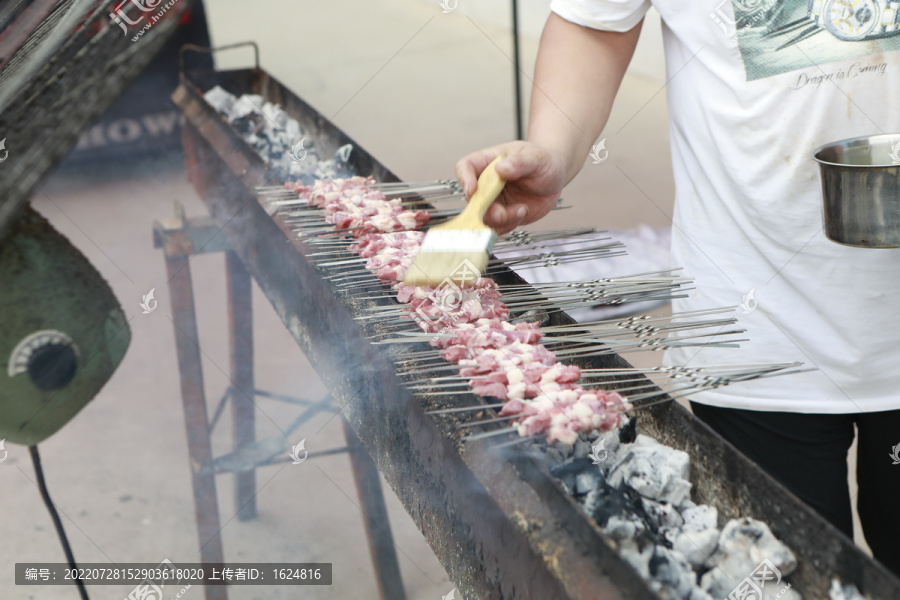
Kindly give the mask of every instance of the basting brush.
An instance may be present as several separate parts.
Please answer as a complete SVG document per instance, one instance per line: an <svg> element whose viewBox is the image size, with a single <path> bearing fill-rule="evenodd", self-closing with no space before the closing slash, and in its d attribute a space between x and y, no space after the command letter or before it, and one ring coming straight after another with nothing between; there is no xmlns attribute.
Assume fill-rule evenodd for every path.
<svg viewBox="0 0 900 600"><path fill-rule="evenodd" d="M463 286L473 282L486 270L490 252L497 237L495 232L483 223L484 215L503 189L505 183L496 172L495 165L506 156L502 155L494 159L484 170L478 178L477 187L464 211L446 223L429 228L419 251L404 278L404 283L410 285L439 285L448 279Z"/></svg>

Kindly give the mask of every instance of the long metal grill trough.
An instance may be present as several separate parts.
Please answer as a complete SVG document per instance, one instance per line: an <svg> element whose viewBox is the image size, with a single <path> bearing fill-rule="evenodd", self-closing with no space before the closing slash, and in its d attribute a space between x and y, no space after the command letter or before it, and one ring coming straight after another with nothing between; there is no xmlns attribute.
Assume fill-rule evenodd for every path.
<svg viewBox="0 0 900 600"><path fill-rule="evenodd" d="M368 298L343 292L322 277L328 274L308 256L317 250L300 239L280 213L271 214L253 190L282 182L236 131L202 98L216 84L234 94L253 93L279 105L311 135L324 156L353 140L277 81L259 69L187 73L173 97L186 116L184 136L189 176L231 246L240 257L343 410L346 417L465 598L494 599L648 599L661 597L615 551L598 526L550 473L545 462L517 447L496 449L495 438L463 443L458 426L468 420L464 414L429 414L425 411L482 402L471 394L431 396L413 394L396 371L404 353L428 349L427 344L374 345L368 340L385 329L376 319L358 319L369 307L396 302L388 298ZM824 520L677 403L667 401L637 413L638 430L690 455L694 502L715 506L723 520L747 516L764 521L796 554L800 565L788 581L808 599L827 598L831 577L854 583L869 598L900 598L900 582ZM355 143L352 162L357 172L385 183L399 179ZM615 354L576 360L583 368L625 368L631 365ZM499 283L525 283L508 269L495 277ZM553 313L550 325L573 322L565 313ZM609 390L625 386L613 380L604 382Z"/></svg>

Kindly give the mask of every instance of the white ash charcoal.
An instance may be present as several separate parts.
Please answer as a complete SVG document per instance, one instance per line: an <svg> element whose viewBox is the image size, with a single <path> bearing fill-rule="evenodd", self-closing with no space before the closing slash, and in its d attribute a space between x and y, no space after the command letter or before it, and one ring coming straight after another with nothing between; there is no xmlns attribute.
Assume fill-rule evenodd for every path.
<svg viewBox="0 0 900 600"><path fill-rule="evenodd" d="M265 102L262 106L262 112L266 118L266 128L271 133L285 130L287 126L288 122L292 120L288 114L279 106L270 102Z"/></svg>
<svg viewBox="0 0 900 600"><path fill-rule="evenodd" d="M770 581L763 586L763 591L761 600L803 600L802 595L798 592L788 583L784 581L777 583Z"/></svg>
<svg viewBox="0 0 900 600"><path fill-rule="evenodd" d="M314 176L317 171L318 160L313 156L308 155L305 159L299 162L290 161L288 169L288 174L293 178L298 178L304 176Z"/></svg>
<svg viewBox="0 0 900 600"><path fill-rule="evenodd" d="M637 537L646 530L646 524L635 515L614 515L609 518L606 525L603 529L604 533L612 539L618 541L627 540L632 540Z"/></svg>
<svg viewBox="0 0 900 600"><path fill-rule="evenodd" d="M299 122L294 119L279 105L265 101L261 95L247 94L237 98L217 85L204 94L205 100L218 111L226 116L228 121L267 163L274 172L283 177L301 181L304 185L312 185L316 180L324 177L332 179L353 177L355 173L349 163L353 148L352 144L346 144L337 151L334 158L325 160L316 152L314 141L306 138ZM293 161L292 148L303 139L306 156L300 163Z"/></svg>
<svg viewBox="0 0 900 600"><path fill-rule="evenodd" d="M649 563L650 559L654 552L654 546L651 544L647 545L642 551L634 540L627 539L622 541L619 547L619 554L622 559L633 567L643 579L648 580L650 579Z"/></svg>
<svg viewBox="0 0 900 600"><path fill-rule="evenodd" d="M588 493L583 500L584 508L601 527L605 526L609 518L617 515L621 516L634 513L633 500L629 498L622 491L603 483Z"/></svg>
<svg viewBox="0 0 900 600"><path fill-rule="evenodd" d="M720 533L717 527L717 508L705 505L699 505L684 509L681 514L684 520L684 524L675 536L673 543L673 549L681 553L696 570L712 566L710 559L716 548Z"/></svg>
<svg viewBox="0 0 900 600"><path fill-rule="evenodd" d="M234 95L228 92L221 87L217 85L204 94L204 100L219 112L228 115L237 99Z"/></svg>
<svg viewBox="0 0 900 600"><path fill-rule="evenodd" d="M696 575L691 566L680 553L671 550L662 546L656 546L648 562L649 575L652 581L651 586L663 598L671 598L675 600L681 600L689 597L693 589L697 588Z"/></svg>
<svg viewBox="0 0 900 600"><path fill-rule="evenodd" d="M852 583L846 583L842 584L836 577L831 582L831 586L829 592L829 600L867 600L867 598L861 594L856 586Z"/></svg>
<svg viewBox="0 0 900 600"><path fill-rule="evenodd" d="M609 475L609 484L615 487L621 487L623 483L639 492L641 495L660 502L668 502L677 507L690 498L689 459L687 453L662 445L654 439L642 434L638 436L633 444L624 444L616 454L617 461Z"/></svg>
<svg viewBox="0 0 900 600"><path fill-rule="evenodd" d="M715 507L707 505L697 505L691 502L691 506L683 507L681 513L683 520L685 530L689 529L697 531L712 529L717 529L718 512Z"/></svg>
<svg viewBox="0 0 900 600"><path fill-rule="evenodd" d="M648 520L648 523L653 530L657 531L666 539L671 543L673 541L684 521L681 515L676 508L667 503L660 503L642 497L641 501Z"/></svg>
<svg viewBox="0 0 900 600"><path fill-rule="evenodd" d="M734 588L736 584L751 576L764 561L769 561L780 573L782 577L789 575L796 567L796 557L790 549L776 538L765 523L751 518L730 520L721 531L716 550L710 558L715 567L705 574L701 580L701 587L715 597L725 598Z"/></svg>
<svg viewBox="0 0 900 600"><path fill-rule="evenodd" d="M228 115L229 122L249 117L262 118L262 111L260 107L263 105L264 101L261 95L246 94L237 99L230 108Z"/></svg>
<svg viewBox="0 0 900 600"><path fill-rule="evenodd" d="M690 594L687 600L716 600L700 587L696 587L692 589Z"/></svg>
<svg viewBox="0 0 900 600"><path fill-rule="evenodd" d="M603 483L604 479L601 472L592 465L591 466L592 468L586 470L576 475L575 480L575 494L580 495L586 494L595 489Z"/></svg>
<svg viewBox="0 0 900 600"><path fill-rule="evenodd" d="M283 133L285 144L291 148L304 137L303 132L298 122L291 118L284 127L284 131ZM314 144L312 140L304 139L304 148L313 148Z"/></svg>

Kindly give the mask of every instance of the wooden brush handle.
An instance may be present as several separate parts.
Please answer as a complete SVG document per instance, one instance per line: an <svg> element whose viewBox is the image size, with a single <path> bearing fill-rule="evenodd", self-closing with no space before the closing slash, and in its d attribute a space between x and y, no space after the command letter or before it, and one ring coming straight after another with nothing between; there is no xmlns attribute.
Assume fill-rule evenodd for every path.
<svg viewBox="0 0 900 600"><path fill-rule="evenodd" d="M483 219L488 209L500 194L504 187L506 182L500 178L495 169L495 164L507 156L501 155L495 158L483 171L478 179L477 187L464 211L454 221L459 222L464 220L466 225L471 224L473 229L484 228Z"/></svg>

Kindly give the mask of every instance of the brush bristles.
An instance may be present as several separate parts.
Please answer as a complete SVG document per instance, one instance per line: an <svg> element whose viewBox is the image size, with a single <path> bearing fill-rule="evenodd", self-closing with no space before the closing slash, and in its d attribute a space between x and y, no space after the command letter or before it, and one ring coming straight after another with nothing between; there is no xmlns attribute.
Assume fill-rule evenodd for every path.
<svg viewBox="0 0 900 600"><path fill-rule="evenodd" d="M404 284L417 286L428 285L437 287L448 280L462 287L472 286L486 269L489 258L488 252L484 251L478 252L435 252L422 250L417 256L408 270L404 279Z"/></svg>

